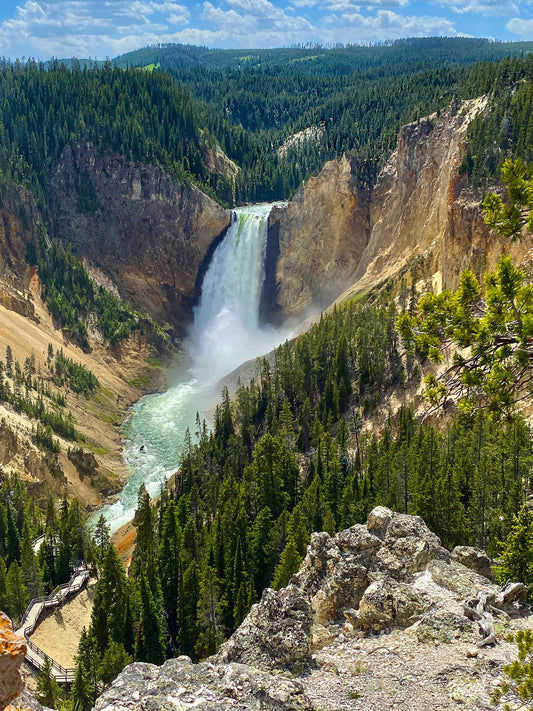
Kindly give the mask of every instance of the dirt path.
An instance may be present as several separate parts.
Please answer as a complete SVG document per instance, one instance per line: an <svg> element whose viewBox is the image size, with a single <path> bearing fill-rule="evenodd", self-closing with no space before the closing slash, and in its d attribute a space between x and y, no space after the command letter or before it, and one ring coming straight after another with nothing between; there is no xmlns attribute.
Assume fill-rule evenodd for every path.
<svg viewBox="0 0 533 711"><path fill-rule="evenodd" d="M487 711L491 710L490 695L503 677L501 668L516 656L516 646L506 641L503 634L498 635L498 643L493 647L478 648L479 634L475 633L457 633L457 637L448 642L418 640L414 625L409 631L396 630L378 635L356 636L346 639L342 634L330 645L314 654L315 667L308 672L302 681L316 708L322 711ZM517 622L515 629L533 627L533 615Z"/></svg>
<svg viewBox="0 0 533 711"><path fill-rule="evenodd" d="M47 654L66 668L75 668L75 658L82 629L90 626L95 585L95 581L90 581L88 587L83 590L71 600L55 610L52 614L41 622L31 637L32 641Z"/></svg>

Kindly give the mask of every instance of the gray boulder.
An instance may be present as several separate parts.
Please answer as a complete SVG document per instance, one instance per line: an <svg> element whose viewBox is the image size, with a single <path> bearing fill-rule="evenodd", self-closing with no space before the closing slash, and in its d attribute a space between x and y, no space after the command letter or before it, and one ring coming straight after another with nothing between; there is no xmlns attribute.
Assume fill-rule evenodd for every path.
<svg viewBox="0 0 533 711"><path fill-rule="evenodd" d="M451 553L452 559L456 561L464 566L473 570L485 577L492 580L494 576L493 567L493 562L485 552L478 548L467 546L456 546Z"/></svg>
<svg viewBox="0 0 533 711"><path fill-rule="evenodd" d="M237 662L254 666L264 670L281 669L296 671L301 670L310 657L310 636L312 620L312 611L308 595L298 587L292 584L276 592L270 589L264 591L261 601L252 607L251 611L229 640L222 645L218 653L212 658L219 663Z"/></svg>
<svg viewBox="0 0 533 711"><path fill-rule="evenodd" d="M230 709L241 711L310 711L312 706L300 683L279 675L275 676L241 664L218 665L207 662L194 665L188 657L182 657L165 662L161 667L143 663L135 663L126 667L109 688L97 700L94 711L184 711L193 707L213 711L226 711Z"/></svg>

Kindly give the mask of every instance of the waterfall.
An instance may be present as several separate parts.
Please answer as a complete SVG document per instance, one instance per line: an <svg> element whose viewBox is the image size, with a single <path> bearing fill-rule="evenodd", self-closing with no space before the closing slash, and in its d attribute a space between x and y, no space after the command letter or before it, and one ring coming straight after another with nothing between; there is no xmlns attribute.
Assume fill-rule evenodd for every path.
<svg viewBox="0 0 533 711"><path fill-rule="evenodd" d="M194 312L194 325L186 346L190 356L190 368L180 376L178 383L163 393L143 397L133 408L122 430L125 437L124 458L131 473L118 501L99 510L91 518L95 522L102 513L113 531L133 518L139 487L143 482L152 497L158 495L163 484L178 468L181 448L187 428L194 434L197 411L201 418L214 407L220 396L219 380L242 363L269 351L288 336L272 328L261 328L259 324L259 307L263 282L268 219L272 205L258 205L235 210L226 237L216 249L203 281L201 301Z"/></svg>
<svg viewBox="0 0 533 711"><path fill-rule="evenodd" d="M217 381L244 361L266 352L271 346L273 329L261 329L259 325L259 308L264 277L264 265L266 250L268 218L272 205L258 205L239 209L233 213L232 223L223 241L218 247L203 281L201 301L194 314L194 327L190 346L195 370L211 380Z"/></svg>

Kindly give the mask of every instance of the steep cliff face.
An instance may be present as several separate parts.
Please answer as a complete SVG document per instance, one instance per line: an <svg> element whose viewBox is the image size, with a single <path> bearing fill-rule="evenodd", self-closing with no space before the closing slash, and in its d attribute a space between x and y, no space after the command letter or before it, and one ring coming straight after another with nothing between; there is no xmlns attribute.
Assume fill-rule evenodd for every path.
<svg viewBox="0 0 533 711"><path fill-rule="evenodd" d="M33 360L37 373L41 373L47 388L55 389L47 353L49 347L89 369L103 386L98 396L90 400L83 395L65 389L65 413L71 412L78 432L90 447L99 451L96 455L90 454L90 467L79 466L80 462L67 454L74 442L58 438L61 450L56 458L35 440L36 420L8 401L0 401L0 463L4 475L12 475L24 481L24 486L39 501L45 501L49 489L61 495L66 490L87 505L100 505L107 496L116 494L130 473L122 460L122 444L117 429L127 408L142 395L142 386L161 387L165 385L161 370L156 367L158 337L153 336L148 326L134 333L113 349L107 348L101 341L101 335L89 327L90 352L84 352L59 329L42 300L40 282L35 268L29 266L26 255L33 264L39 249L40 214L34 198L23 190L14 188L4 193L0 202L0 360L5 361L7 345L11 350L14 360L22 369L27 358ZM91 275L101 283L105 283L104 276L91 269ZM12 388L15 382L4 373L4 381ZM56 407L45 395L44 407Z"/></svg>
<svg viewBox="0 0 533 711"><path fill-rule="evenodd" d="M339 160L327 163L316 178L311 178L305 186L300 189L291 203L285 208L273 208L269 222L270 242L279 243L279 256L276 267L277 301L285 316L301 314L309 306L317 307L329 304L353 279L370 235L369 210L369 188L358 185L352 173L352 162L345 156Z"/></svg>
<svg viewBox="0 0 533 711"><path fill-rule="evenodd" d="M7 195L0 208L0 304L9 310L31 319L35 319L35 310L31 301L28 297L28 291L33 273L26 259L26 254L29 248L37 249L38 243L38 236L39 214L33 198L25 191L19 190Z"/></svg>
<svg viewBox="0 0 533 711"><path fill-rule="evenodd" d="M373 282L379 279L398 263L405 263L411 256L423 253L445 231L448 215L450 187L457 176L461 157L460 145L463 140L468 122L468 114L454 106L441 117L432 117L404 126L399 133L396 149L380 174L373 195L371 210L372 233L370 242L357 269L356 278L364 277Z"/></svg>
<svg viewBox="0 0 533 711"><path fill-rule="evenodd" d="M485 107L485 99L481 98L461 104L457 102L442 113L402 127L395 150L381 172L373 189L355 185L346 157L328 164L317 178L310 180L286 209L273 211L270 230L271 243L275 243L279 235L279 253L275 273L277 303L285 316L292 316L331 301L345 291L342 298L371 287L397 274L414 260L423 257L425 264L424 275L411 272L411 278L432 277L435 288L457 287L460 271L468 266L479 274L494 266L501 254L510 251L517 260L523 258L528 245L514 245L490 232L484 223L479 207L482 195L467 188L460 170L468 125L475 115Z"/></svg>
<svg viewBox="0 0 533 711"><path fill-rule="evenodd" d="M469 267L479 274L494 266L502 253L511 251L518 260L525 254L524 246L511 247L510 242L491 232L485 224L479 206L483 194L466 187L466 180L460 172L468 126L473 118L486 107L486 98L461 103L455 103L439 116L435 115L403 127L399 134L396 149L382 171L373 192L371 207L371 238L356 272L355 283L357 290L373 285L396 273L412 260L421 256L426 259L426 277L431 275L435 288L457 288L461 270Z"/></svg>
<svg viewBox="0 0 533 711"><path fill-rule="evenodd" d="M65 148L53 173L49 197L56 235L74 244L79 253L87 257L112 278L122 297L160 322L167 322L178 335L183 333L185 324L190 318L190 309L197 295L197 275L210 245L223 234L230 222L230 214L194 186L187 186L177 183L163 170L154 166L138 165L117 154L101 154L88 145L74 145Z"/></svg>

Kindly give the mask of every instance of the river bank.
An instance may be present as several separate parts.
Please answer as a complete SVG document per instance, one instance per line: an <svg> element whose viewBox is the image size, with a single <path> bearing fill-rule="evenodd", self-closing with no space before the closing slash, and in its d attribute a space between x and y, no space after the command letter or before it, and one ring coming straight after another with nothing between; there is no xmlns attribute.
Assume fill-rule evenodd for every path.
<svg viewBox="0 0 533 711"><path fill-rule="evenodd" d="M54 354L62 351L65 357L84 366L97 377L100 386L89 398L64 387L59 392L65 399L64 411L72 414L79 440L75 442L54 436L59 441L61 450L58 456L62 476L54 476L46 467L34 441L34 421L23 413L16 412L8 403L0 403L0 416L7 427L5 439L0 439L0 446L3 471L21 478L28 483L34 496L45 500L48 487L61 496L66 491L70 498L77 497L90 511L115 498L129 476L129 470L123 459L122 423L131 407L148 389L153 392L167 389L166 377L162 365L150 344L138 333L134 333L113 350L107 348L96 338L91 340L92 350L87 353L66 339L62 331L57 328L40 296L39 282L35 276L29 294L34 310L34 318L30 319L0 304L0 359L4 359L7 347L11 349L14 361L23 366L27 358L33 358L36 372L47 373L49 348ZM83 448L84 457L74 461L69 455L69 449ZM54 393L58 389L50 380L49 386ZM10 432L16 438L9 441Z"/></svg>

